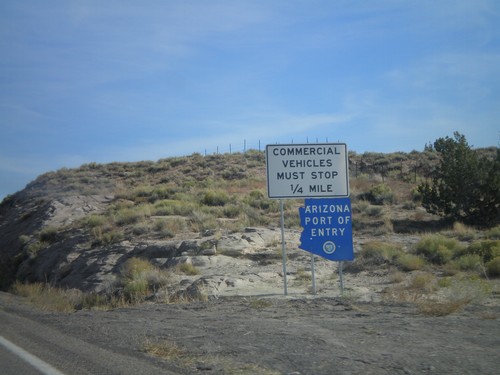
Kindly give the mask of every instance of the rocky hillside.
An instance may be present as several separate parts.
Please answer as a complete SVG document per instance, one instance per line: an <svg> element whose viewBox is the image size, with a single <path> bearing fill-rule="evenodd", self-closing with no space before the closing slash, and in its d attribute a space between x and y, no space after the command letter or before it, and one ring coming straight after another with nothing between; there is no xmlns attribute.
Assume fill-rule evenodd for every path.
<svg viewBox="0 0 500 375"><path fill-rule="evenodd" d="M4 199L0 206L0 288L7 291L16 280L25 283L39 282L86 291L113 293L123 288L124 268L131 259L147 259L158 268L175 270L164 285L163 293L174 293L204 287L215 293L223 288L236 288L244 282L256 284L270 280L280 285L280 258L279 207L277 202L266 198L265 155L257 151L250 151L244 154L200 155L131 163L87 164L75 169L63 169L41 175L23 190ZM371 153L359 154L350 152L351 189L356 245L361 244L369 238L436 230L446 225L420 208L414 188L432 169L437 157L433 152L382 154ZM297 208L304 202L288 199L284 207L290 260L308 260L306 253L297 249L300 226ZM296 265L292 272L298 279L304 267ZM259 265L259 273L250 270L252 265ZM407 240L415 242L416 238L406 235ZM325 263L325 270L334 266Z"/></svg>

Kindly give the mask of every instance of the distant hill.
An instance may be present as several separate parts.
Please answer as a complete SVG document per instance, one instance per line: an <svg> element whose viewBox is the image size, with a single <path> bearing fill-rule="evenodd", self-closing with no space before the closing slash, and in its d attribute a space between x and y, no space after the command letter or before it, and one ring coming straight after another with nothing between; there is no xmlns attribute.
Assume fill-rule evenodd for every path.
<svg viewBox="0 0 500 375"><path fill-rule="evenodd" d="M198 240L196 251L200 252L225 235L242 231L249 227L277 227L279 223L279 207L277 201L267 199L265 157L263 152L251 150L243 153L204 156L199 154L132 163L86 164L74 169L62 169L41 175L22 190L5 198L0 205L0 289L8 289L15 280L30 282L38 281L87 290L99 290L117 274L124 254L142 254L140 249L153 249L155 245L168 253L168 241L177 241L175 253L182 253L181 243L201 235L206 241ZM389 196L374 204L386 204L394 210L391 214L385 210L368 212L366 205L357 207L357 231L415 230L422 226L417 222L431 219L423 213L411 220L407 219L409 211L413 216L419 203L413 187L429 175L438 158L432 151L414 152L349 154L352 200L363 202L373 196L372 187L384 184L388 186L384 193ZM298 229L300 225L296 209L302 203L297 200L286 200L286 227ZM478 152L495 155L496 148L478 150Z"/></svg>

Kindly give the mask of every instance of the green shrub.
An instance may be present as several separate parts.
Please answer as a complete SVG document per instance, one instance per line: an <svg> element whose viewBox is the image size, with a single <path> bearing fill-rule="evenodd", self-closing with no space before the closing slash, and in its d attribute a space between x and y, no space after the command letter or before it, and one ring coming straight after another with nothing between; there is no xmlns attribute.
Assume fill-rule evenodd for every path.
<svg viewBox="0 0 500 375"><path fill-rule="evenodd" d="M436 276L430 273L423 273L421 274L415 275L411 281L410 288L424 292L430 292L434 290L436 286L437 282L437 280Z"/></svg>
<svg viewBox="0 0 500 375"><path fill-rule="evenodd" d="M134 303L142 301L146 297L150 294L149 283L145 278L137 278L128 281L123 287L123 291L125 296L129 301Z"/></svg>
<svg viewBox="0 0 500 375"><path fill-rule="evenodd" d="M156 220L154 224L153 229L161 235L161 236L170 238L175 236L175 234L182 232L186 226L186 221L182 218L171 218L167 219L162 219Z"/></svg>
<svg viewBox="0 0 500 375"><path fill-rule="evenodd" d="M399 255L396 260L396 264L403 270L405 271L409 271L420 270L425 264L425 260L419 256L412 254L405 254L407 253Z"/></svg>
<svg viewBox="0 0 500 375"><path fill-rule="evenodd" d="M369 241L363 245L362 249L359 254L362 259L374 264L379 265L389 263L393 263L396 259L404 254L404 253L400 245L396 244L389 243L377 241Z"/></svg>
<svg viewBox="0 0 500 375"><path fill-rule="evenodd" d="M187 275L197 275L199 274L199 270L193 265L190 263L182 263L179 267L179 271Z"/></svg>
<svg viewBox="0 0 500 375"><path fill-rule="evenodd" d="M237 218L240 214L242 210L242 209L239 205L233 204L228 204L230 205L226 205L223 210L224 217L229 218Z"/></svg>
<svg viewBox="0 0 500 375"><path fill-rule="evenodd" d="M243 200L250 206L254 208L273 212L277 212L279 209L279 205L277 201L268 198L262 190L252 190Z"/></svg>
<svg viewBox="0 0 500 375"><path fill-rule="evenodd" d="M486 264L486 268L487 272L490 277L499 277L500 275L500 256L498 256L493 259Z"/></svg>
<svg viewBox="0 0 500 375"><path fill-rule="evenodd" d="M473 239L476 237L476 233L474 229L460 222L455 222L453 225L453 231L456 236L457 236L459 240L464 241L468 241Z"/></svg>
<svg viewBox="0 0 500 375"><path fill-rule="evenodd" d="M114 220L115 224L119 226L123 226L137 223L145 219L146 216L150 216L151 212L145 207L137 207L133 208L127 208L121 209L114 214Z"/></svg>
<svg viewBox="0 0 500 375"><path fill-rule="evenodd" d="M41 250L47 247L48 245L48 243L41 241L34 241L36 242L30 243L28 244L27 249L28 254L32 257L35 257L38 253Z"/></svg>
<svg viewBox="0 0 500 375"><path fill-rule="evenodd" d="M374 204L378 205L391 204L394 202L394 194L391 188L386 184L379 184L371 188L368 195L368 199Z"/></svg>
<svg viewBox="0 0 500 375"><path fill-rule="evenodd" d="M453 138L438 138L430 148L429 152L435 152L439 157L440 162L433 171L430 184L427 180L418 188L422 195L422 205L428 212L446 217L450 219L488 227L498 225L500 221L500 217L498 213L498 206L500 202L500 180L499 176L500 166L500 149L496 148L496 157L484 157L470 147L464 135L456 131Z"/></svg>
<svg viewBox="0 0 500 375"><path fill-rule="evenodd" d="M486 238L493 240L495 239L500 240L500 225L497 226L492 228L488 230L485 234Z"/></svg>
<svg viewBox="0 0 500 375"><path fill-rule="evenodd" d="M174 215L185 216L189 216L197 207L194 203L190 202L188 198L185 200L172 200L168 199L159 201L155 203L152 214L159 216L170 216Z"/></svg>
<svg viewBox="0 0 500 375"><path fill-rule="evenodd" d="M197 231L203 231L209 229L214 229L218 227L217 217L200 210L194 210L189 217L189 222L192 230Z"/></svg>
<svg viewBox="0 0 500 375"><path fill-rule="evenodd" d="M144 259L138 258L130 258L121 266L120 273L121 277L125 280L131 280L135 279L144 274L155 269L155 267L148 261Z"/></svg>
<svg viewBox="0 0 500 375"><path fill-rule="evenodd" d="M137 236L143 235L149 232L149 228L148 224L144 223L140 223L132 228L132 233Z"/></svg>
<svg viewBox="0 0 500 375"><path fill-rule="evenodd" d="M418 255L424 256L429 262L440 265L448 263L462 248L456 239L450 239L438 234L434 235L429 235L425 236L415 245L414 252Z"/></svg>
<svg viewBox="0 0 500 375"><path fill-rule="evenodd" d="M201 203L208 206L224 206L229 200L229 198L225 191L221 190L209 190L204 193L204 194L202 198Z"/></svg>
<svg viewBox="0 0 500 375"><path fill-rule="evenodd" d="M481 257L477 254L469 254L458 257L454 262L453 262L459 270L465 271L469 271L478 270L479 266L483 263Z"/></svg>
<svg viewBox="0 0 500 375"><path fill-rule="evenodd" d="M134 303L139 302L162 287L168 284L170 280L170 276L167 272L163 271L156 267L147 260L139 258L129 258L122 266L120 270L120 281L122 285L125 298L129 301Z"/></svg>
<svg viewBox="0 0 500 375"><path fill-rule="evenodd" d="M86 219L86 225L92 228L105 225L105 224L109 222L109 220L106 216L95 214L90 214Z"/></svg>
<svg viewBox="0 0 500 375"><path fill-rule="evenodd" d="M459 255L477 255L481 258L484 263L490 262L493 258L500 256L500 240L486 240L484 241L478 241L473 243L466 248L461 251Z"/></svg>
<svg viewBox="0 0 500 375"><path fill-rule="evenodd" d="M101 245L110 245L122 241L124 237L123 231L116 229L112 227L96 227L92 229L92 234L94 238L93 243L94 246Z"/></svg>
<svg viewBox="0 0 500 375"><path fill-rule="evenodd" d="M29 243L30 239L31 239L30 236L26 235L20 235L19 237L19 241L22 246L23 246Z"/></svg>
<svg viewBox="0 0 500 375"><path fill-rule="evenodd" d="M56 240L56 237L59 230L55 227L50 226L43 228L39 234L39 238L41 242L52 243Z"/></svg>

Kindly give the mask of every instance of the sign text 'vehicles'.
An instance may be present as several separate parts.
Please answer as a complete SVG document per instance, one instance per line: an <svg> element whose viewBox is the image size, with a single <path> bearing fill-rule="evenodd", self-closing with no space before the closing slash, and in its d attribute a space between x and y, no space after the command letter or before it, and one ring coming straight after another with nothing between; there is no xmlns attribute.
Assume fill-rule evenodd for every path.
<svg viewBox="0 0 500 375"><path fill-rule="evenodd" d="M266 149L268 180L268 190L270 198L322 197L333 196L343 197L349 195L348 182L348 173L347 152L345 144L320 144L316 145L268 145Z"/></svg>

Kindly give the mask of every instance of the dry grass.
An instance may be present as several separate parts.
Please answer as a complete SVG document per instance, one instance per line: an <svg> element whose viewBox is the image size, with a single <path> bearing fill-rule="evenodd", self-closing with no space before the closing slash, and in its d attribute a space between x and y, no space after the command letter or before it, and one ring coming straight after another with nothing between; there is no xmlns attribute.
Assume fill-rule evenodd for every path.
<svg viewBox="0 0 500 375"><path fill-rule="evenodd" d="M82 309L95 310L107 310L118 307L122 307L128 305L127 301L115 296L109 296L92 293L85 293L76 289L68 289L58 288L48 284L38 283L22 283L16 282L11 289L12 293L25 297L38 308L45 311L67 312L67 313Z"/></svg>
<svg viewBox="0 0 500 375"><path fill-rule="evenodd" d="M240 363L231 358L215 354L196 353L189 351L173 341L167 340L160 340L146 339L143 345L143 351L155 357L160 358L174 364L179 367L191 372L204 371L215 371L218 373L248 375L277 375L281 372L262 367L254 363Z"/></svg>
<svg viewBox="0 0 500 375"><path fill-rule="evenodd" d="M178 266L179 271L187 275L198 275L200 272L198 268L192 264L185 262L187 263L183 263Z"/></svg>
<svg viewBox="0 0 500 375"><path fill-rule="evenodd" d="M417 306L418 312L424 315L429 316L446 316L451 314L462 310L470 301L464 300L450 300L442 302L430 301L420 301Z"/></svg>
<svg viewBox="0 0 500 375"><path fill-rule="evenodd" d="M387 288L385 292L385 299L392 302L401 303L413 303L419 313L429 316L445 316L463 310L468 304L480 304L491 295L492 290L491 286L487 281L477 278L463 277L463 276L439 278L431 273L426 272L415 275L410 281L408 285L398 285L394 287Z"/></svg>
<svg viewBox="0 0 500 375"><path fill-rule="evenodd" d="M272 301L265 299L251 299L249 303L250 307L256 309L261 309L265 308L273 306L272 305Z"/></svg>

